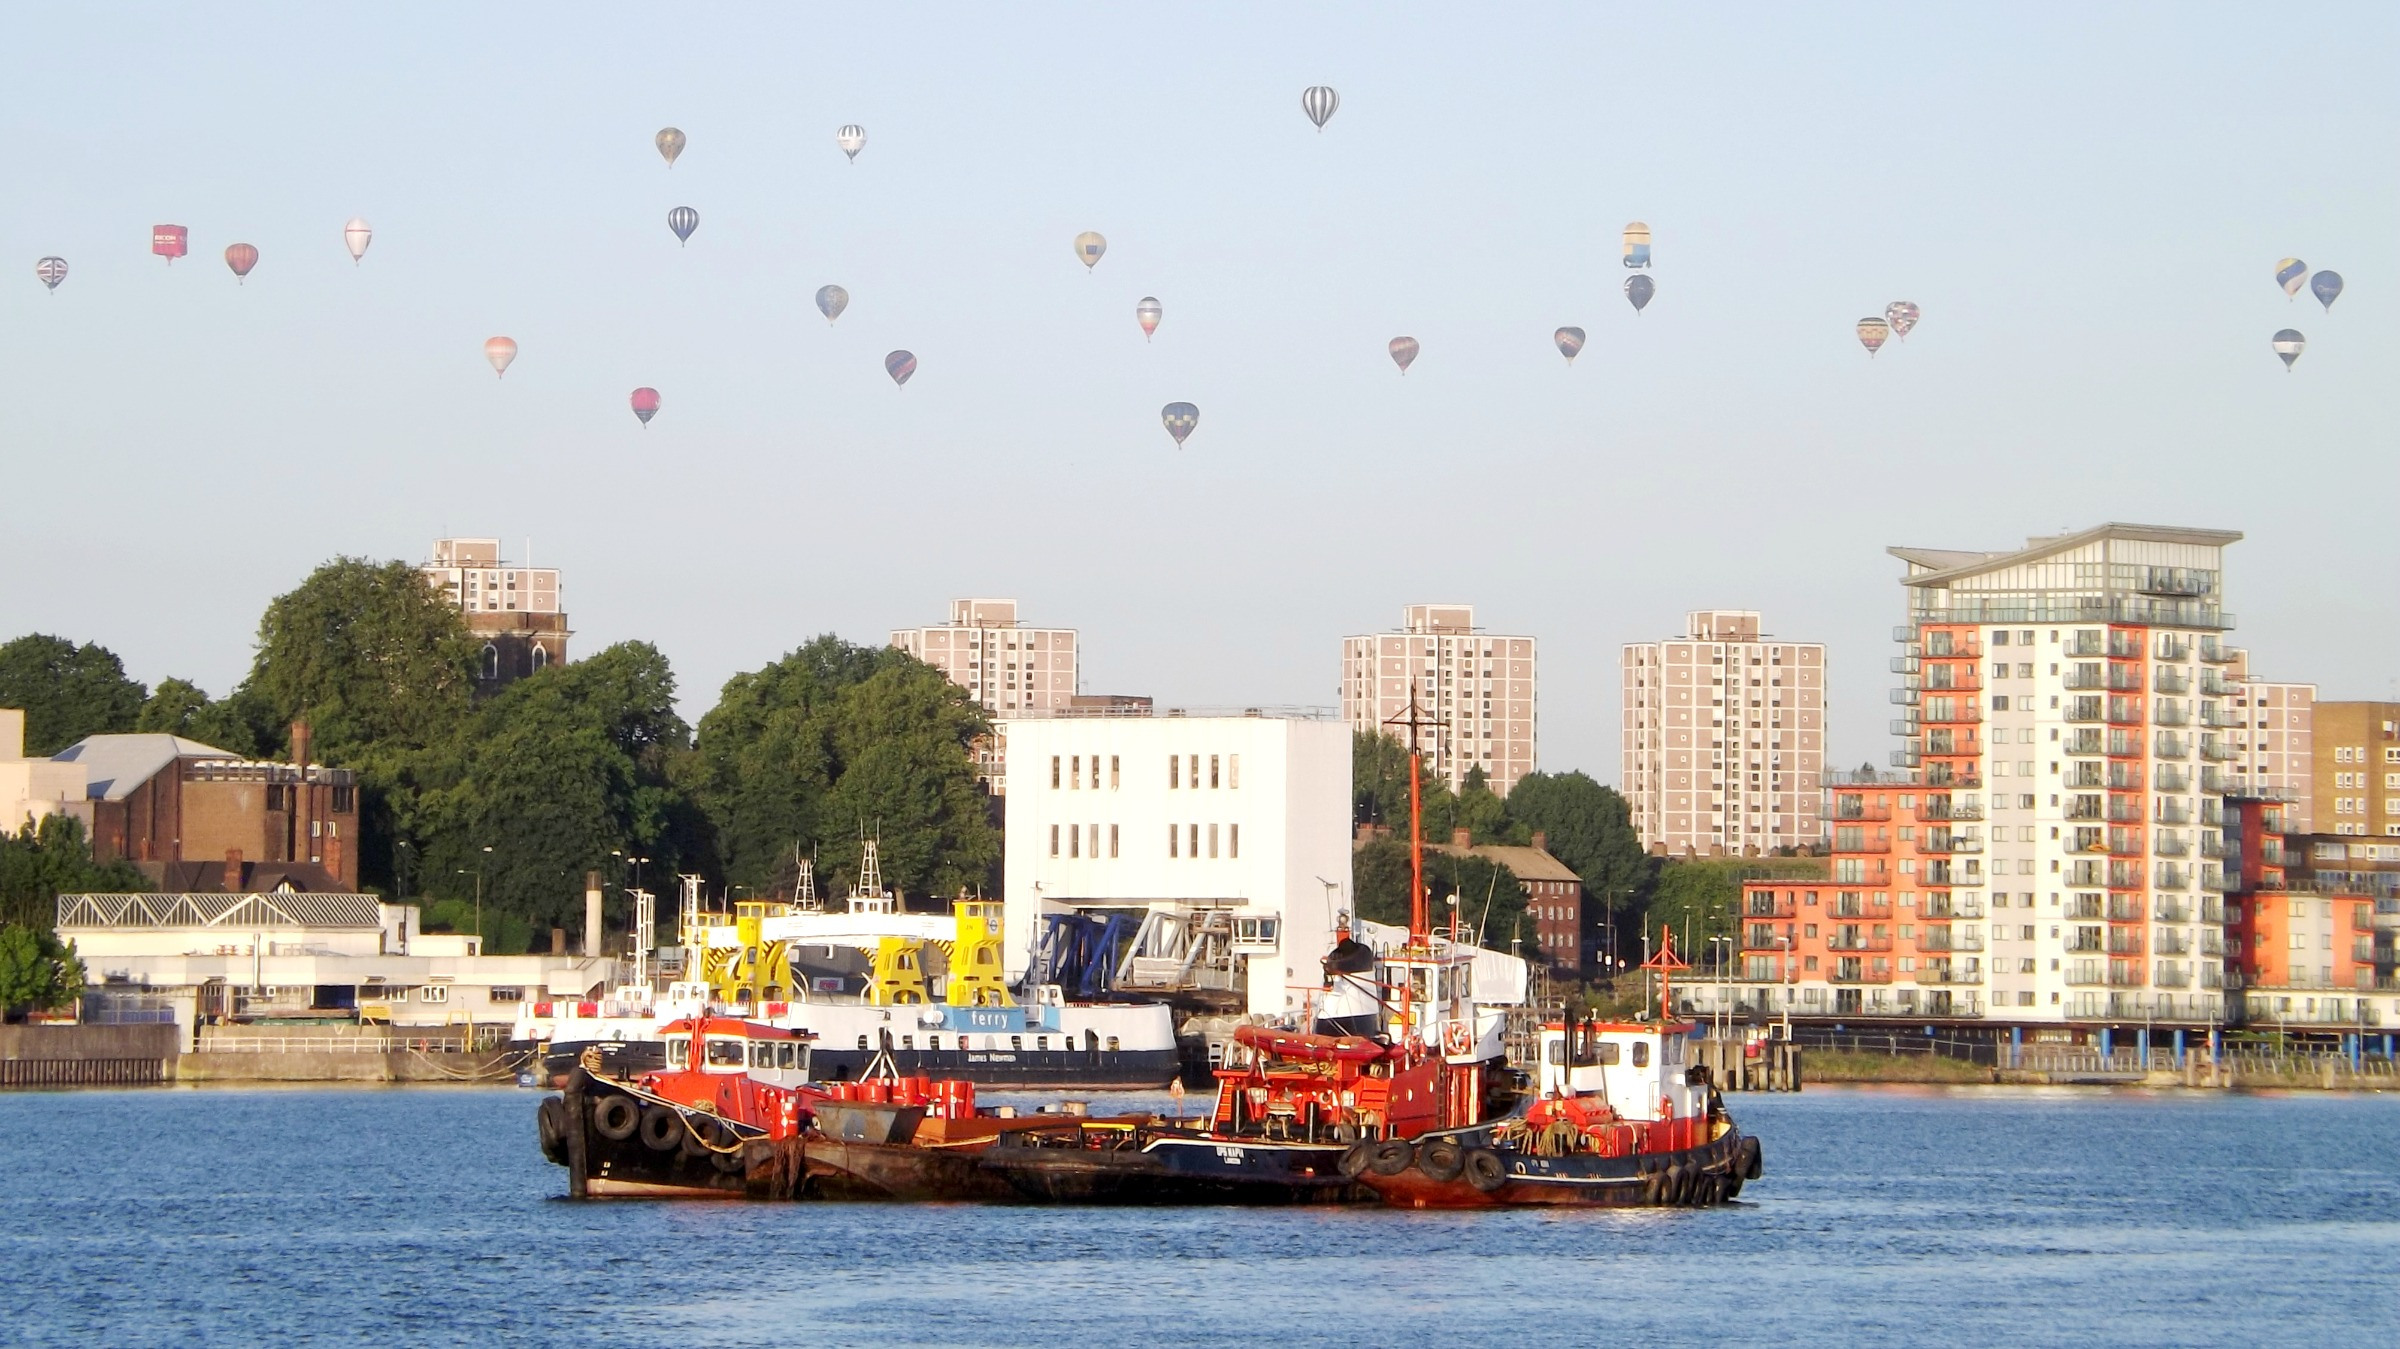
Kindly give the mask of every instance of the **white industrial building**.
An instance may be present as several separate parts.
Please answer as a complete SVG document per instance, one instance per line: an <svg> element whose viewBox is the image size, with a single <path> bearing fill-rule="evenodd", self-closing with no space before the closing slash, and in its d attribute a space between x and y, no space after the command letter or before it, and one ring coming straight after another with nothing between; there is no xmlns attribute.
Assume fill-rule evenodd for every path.
<svg viewBox="0 0 2400 1349"><path fill-rule="evenodd" d="M1248 1013L1275 1017L1300 1006L1304 989L1316 986L1338 912L1347 910L1351 869L1351 728L1339 720L1298 715L1179 716L1045 717L1005 721L1009 747L1004 886L1007 962L1012 979L1032 965L1044 913L1124 914L1141 922L1141 935L1124 960L1120 987L1211 987L1241 994Z"/></svg>

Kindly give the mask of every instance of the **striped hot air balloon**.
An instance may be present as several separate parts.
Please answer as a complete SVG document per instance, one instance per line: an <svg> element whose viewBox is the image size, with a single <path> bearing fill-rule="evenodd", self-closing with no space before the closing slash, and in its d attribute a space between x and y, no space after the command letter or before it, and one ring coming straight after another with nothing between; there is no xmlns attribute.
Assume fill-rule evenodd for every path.
<svg viewBox="0 0 2400 1349"><path fill-rule="evenodd" d="M825 285L816 292L815 303L830 324L843 313L849 302L849 295L845 288L838 285Z"/></svg>
<svg viewBox="0 0 2400 1349"><path fill-rule="evenodd" d="M1421 345L1415 338L1407 336L1399 336L1389 342L1387 348L1391 357L1404 375L1419 353Z"/></svg>
<svg viewBox="0 0 2400 1349"><path fill-rule="evenodd" d="M1858 339L1872 357L1891 336L1891 324L1883 317L1878 315L1860 319L1855 327Z"/></svg>
<svg viewBox="0 0 2400 1349"><path fill-rule="evenodd" d="M1107 242L1101 234L1093 231L1086 231L1076 236L1073 245L1076 257L1087 267L1087 272L1095 267L1107 250Z"/></svg>
<svg viewBox="0 0 2400 1349"><path fill-rule="evenodd" d="M371 242L372 230L368 222L359 217L354 217L346 223L344 230L345 246L356 264L360 263Z"/></svg>
<svg viewBox="0 0 2400 1349"><path fill-rule="evenodd" d="M2272 348L2286 366L2288 373L2305 348L2306 339L2299 331L2291 329L2277 331L2271 340Z"/></svg>
<svg viewBox="0 0 2400 1349"><path fill-rule="evenodd" d="M1312 121L1320 132L1338 109L1340 100L1337 92L1329 86L1313 86L1304 90L1301 99L1304 114Z"/></svg>
<svg viewBox="0 0 2400 1349"><path fill-rule="evenodd" d="M1570 326L1557 329L1554 335L1554 339L1560 352L1571 365L1586 343L1586 332L1579 327Z"/></svg>
<svg viewBox="0 0 2400 1349"><path fill-rule="evenodd" d="M673 208L668 214L667 221L669 228L681 242L686 243L699 224L699 214L689 206Z"/></svg>
<svg viewBox="0 0 2400 1349"><path fill-rule="evenodd" d="M1894 334L1904 341L1921 317L1921 308L1912 302L1898 301L1887 306L1885 316Z"/></svg>
<svg viewBox="0 0 2400 1349"><path fill-rule="evenodd" d="M645 428L660 408L662 399L655 389L641 386L633 391L629 400L632 411Z"/></svg>
<svg viewBox="0 0 2400 1349"><path fill-rule="evenodd" d="M483 349L487 362L494 368L497 378L504 378L506 370L516 357L518 350L517 342L506 336L495 336L487 339Z"/></svg>
<svg viewBox="0 0 2400 1349"><path fill-rule="evenodd" d="M685 134L680 129L670 126L660 130L655 136L655 145L671 170L687 143Z"/></svg>
<svg viewBox="0 0 2400 1349"><path fill-rule="evenodd" d="M1644 222L1636 221L1626 225L1623 231L1623 263L1626 268L1645 269L1651 265L1651 230Z"/></svg>
<svg viewBox="0 0 2400 1349"><path fill-rule="evenodd" d="M236 243L227 247L224 256L228 266L237 277L237 282L244 281L259 260L259 251L252 245L245 243Z"/></svg>
<svg viewBox="0 0 2400 1349"><path fill-rule="evenodd" d="M53 293L68 274L68 265L65 259L55 256L47 256L38 260L34 270L39 280Z"/></svg>
<svg viewBox="0 0 2400 1349"><path fill-rule="evenodd" d="M2295 258L2285 258L2278 263L2275 275L2277 282L2289 297L2295 297L2302 287L2307 284L2309 269L2302 260Z"/></svg>
<svg viewBox="0 0 2400 1349"><path fill-rule="evenodd" d="M888 374L897 386L904 386L917 370L917 358L908 350L896 350L887 354L884 364Z"/></svg>
<svg viewBox="0 0 2400 1349"><path fill-rule="evenodd" d="M837 145L853 163L867 141L867 134L862 126L855 124L845 124L837 130L836 137Z"/></svg>
<svg viewBox="0 0 2400 1349"><path fill-rule="evenodd" d="M1167 404L1162 409L1162 423L1179 448L1196 427L1199 411L1195 404L1179 401Z"/></svg>
<svg viewBox="0 0 2400 1349"><path fill-rule="evenodd" d="M1135 311L1138 324L1144 330L1146 342L1154 334L1163 315L1163 309L1156 297L1144 296L1138 303Z"/></svg>

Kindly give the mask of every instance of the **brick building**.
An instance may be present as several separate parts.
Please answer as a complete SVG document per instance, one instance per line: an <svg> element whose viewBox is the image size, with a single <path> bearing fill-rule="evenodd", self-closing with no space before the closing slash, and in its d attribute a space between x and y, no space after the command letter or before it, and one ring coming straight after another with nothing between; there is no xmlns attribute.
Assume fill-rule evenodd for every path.
<svg viewBox="0 0 2400 1349"><path fill-rule="evenodd" d="M1819 643L1779 641L1762 635L1759 614L1749 611L1697 611L1689 614L1684 638L1626 645L1622 669L1622 784L1643 846L1663 855L1761 855L1779 848L1811 846L1821 842L1820 775L1823 769L1825 648Z"/></svg>
<svg viewBox="0 0 2400 1349"><path fill-rule="evenodd" d="M478 687L487 692L568 659L568 630L559 570L512 563L502 557L498 538L451 538L436 540L433 559L420 567L430 584L462 611L471 633L482 640L477 669Z"/></svg>
<svg viewBox="0 0 2400 1349"><path fill-rule="evenodd" d="M297 722L292 729L293 763L254 762L198 742L162 733L87 736L53 758L83 769L94 854L99 858L131 860L159 885L188 891L248 890L288 883L296 889L356 891L358 883L359 812L354 774L310 763L308 727Z"/></svg>

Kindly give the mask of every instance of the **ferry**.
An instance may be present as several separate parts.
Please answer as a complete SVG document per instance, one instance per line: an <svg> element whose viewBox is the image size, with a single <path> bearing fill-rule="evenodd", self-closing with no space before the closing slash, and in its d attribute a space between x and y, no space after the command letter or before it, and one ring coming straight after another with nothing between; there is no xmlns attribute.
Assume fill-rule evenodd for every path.
<svg viewBox="0 0 2400 1349"><path fill-rule="evenodd" d="M523 1076L529 1085L556 1087L595 1048L611 1070L629 1074L662 1066L666 1025L695 1016L722 1014L812 1033L816 1076L828 1080L860 1080L877 1076L957 1078L990 1088L1134 1090L1163 1088L1182 1071L1171 1007L1157 1002L1070 1002L1056 984L1011 991L1002 978L1000 902L960 898L949 915L909 914L879 885L872 841L868 842L861 886L842 911L823 908L805 879L793 903L738 902L729 914L702 911L697 878L686 878L683 898L689 979L669 983L662 995L634 983L603 999L552 999L523 1005L510 1042L540 1066Z"/></svg>

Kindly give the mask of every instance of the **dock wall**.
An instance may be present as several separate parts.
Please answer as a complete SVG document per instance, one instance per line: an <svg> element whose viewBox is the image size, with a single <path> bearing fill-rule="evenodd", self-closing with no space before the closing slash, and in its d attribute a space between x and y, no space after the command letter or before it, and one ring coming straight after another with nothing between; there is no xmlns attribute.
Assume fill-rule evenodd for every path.
<svg viewBox="0 0 2400 1349"><path fill-rule="evenodd" d="M0 1026L0 1088L88 1085L139 1085L175 1081L180 1037L177 1028L169 1023L138 1025L42 1025Z"/></svg>

